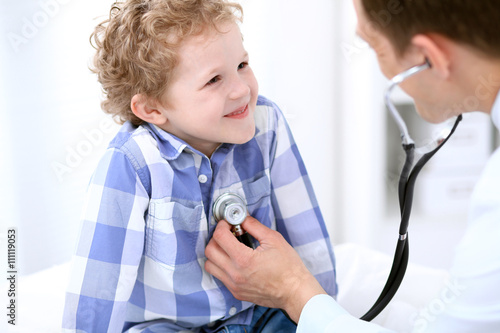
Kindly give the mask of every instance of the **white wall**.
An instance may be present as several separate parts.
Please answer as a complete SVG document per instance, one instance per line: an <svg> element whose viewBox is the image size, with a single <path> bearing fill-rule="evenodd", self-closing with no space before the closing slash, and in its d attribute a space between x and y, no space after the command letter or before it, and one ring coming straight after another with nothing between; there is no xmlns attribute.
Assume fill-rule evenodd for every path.
<svg viewBox="0 0 500 333"><path fill-rule="evenodd" d="M88 63L92 50L88 41L97 16L107 13L111 1L44 0L40 1L3 2L1 13L1 44L0 48L2 119L0 149L2 153L0 166L1 182L0 234L5 235L7 228L17 227L19 274L27 274L69 259L74 248L76 231L82 206L82 197L93 167L109 141L111 129L98 126L105 117L99 106L100 91L95 78L88 70Z"/></svg>

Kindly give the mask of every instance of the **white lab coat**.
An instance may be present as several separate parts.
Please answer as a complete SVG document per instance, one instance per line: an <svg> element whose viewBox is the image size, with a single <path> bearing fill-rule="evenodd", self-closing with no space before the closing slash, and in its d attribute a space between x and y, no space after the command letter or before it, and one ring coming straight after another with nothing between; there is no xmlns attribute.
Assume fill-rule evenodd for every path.
<svg viewBox="0 0 500 333"><path fill-rule="evenodd" d="M447 285L438 298L431 300L426 312L421 312L414 322L413 332L452 333L496 333L500 332L500 147L490 158L475 188L471 201L471 207L468 226L464 236L458 246L450 274L453 282ZM386 333L393 332L373 324L362 321L350 315L336 303L334 299L326 295L319 295L312 298L303 309L298 325L297 333L335 333L351 332L362 333ZM496 127L500 131L500 92L494 104L491 115Z"/></svg>

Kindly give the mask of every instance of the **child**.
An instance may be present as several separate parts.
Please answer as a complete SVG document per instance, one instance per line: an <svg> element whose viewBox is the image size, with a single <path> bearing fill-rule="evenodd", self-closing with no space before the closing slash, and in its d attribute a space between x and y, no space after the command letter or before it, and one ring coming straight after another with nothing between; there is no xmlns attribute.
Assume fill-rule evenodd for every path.
<svg viewBox="0 0 500 333"><path fill-rule="evenodd" d="M94 69L106 95L102 108L125 123L100 162L89 186L87 203L67 294L63 322L64 330L72 332L250 332L295 332L295 325L279 310L260 307L238 300L217 280L204 270L205 248L215 228L211 207L218 196L229 191L246 199L249 214L268 226L280 231L297 251L328 293L335 295L334 259L328 235L301 158L282 114L275 104L258 95L258 89L237 23L241 9L239 5L222 0L130 0L113 5L109 19L99 25L93 35L97 51L94 61Z"/></svg>

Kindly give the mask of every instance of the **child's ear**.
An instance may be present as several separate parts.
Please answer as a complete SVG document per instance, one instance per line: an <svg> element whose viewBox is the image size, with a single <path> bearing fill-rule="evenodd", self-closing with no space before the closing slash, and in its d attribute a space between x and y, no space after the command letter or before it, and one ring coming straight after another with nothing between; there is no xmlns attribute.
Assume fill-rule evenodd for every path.
<svg viewBox="0 0 500 333"><path fill-rule="evenodd" d="M161 105L157 102L146 96L141 94L137 94L132 97L130 106L132 111L137 117L146 122L151 123L156 125L160 125L164 124L167 120L166 116L162 113L161 109Z"/></svg>

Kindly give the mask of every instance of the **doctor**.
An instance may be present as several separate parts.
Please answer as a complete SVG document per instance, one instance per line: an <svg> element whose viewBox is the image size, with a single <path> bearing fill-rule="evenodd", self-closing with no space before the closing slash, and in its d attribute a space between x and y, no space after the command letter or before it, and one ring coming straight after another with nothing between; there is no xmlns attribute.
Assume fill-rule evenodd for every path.
<svg viewBox="0 0 500 333"><path fill-rule="evenodd" d="M417 74L402 83L401 87L414 99L419 114L429 122L439 122L465 112L478 111L489 113L496 127L500 129L500 32L497 25L500 20L500 4L495 0L354 0L358 21L357 32L375 50L381 70L390 79L399 73L428 60L432 67ZM298 332L389 332L379 326L359 320L350 315L322 290L321 286L307 270L296 253L278 233L267 228L249 216L242 226L262 244L255 250L247 248L235 239L227 223L219 223L214 235L206 249L206 269L225 284L237 298L265 306L284 309L298 325ZM500 332L500 149L491 156L475 189L472 200L468 228L456 251L456 256L450 273L462 290L461 295L443 309L442 314L416 326L415 331L436 332Z"/></svg>

